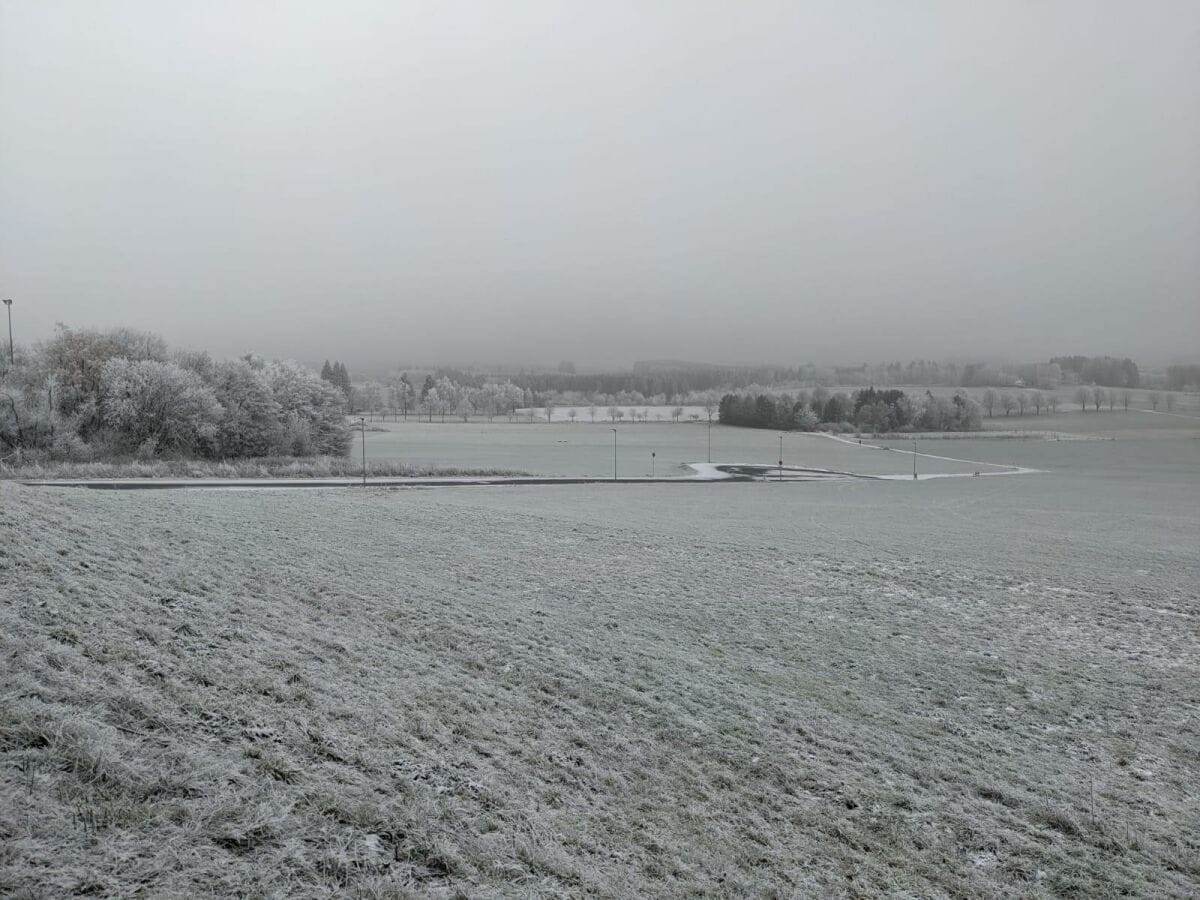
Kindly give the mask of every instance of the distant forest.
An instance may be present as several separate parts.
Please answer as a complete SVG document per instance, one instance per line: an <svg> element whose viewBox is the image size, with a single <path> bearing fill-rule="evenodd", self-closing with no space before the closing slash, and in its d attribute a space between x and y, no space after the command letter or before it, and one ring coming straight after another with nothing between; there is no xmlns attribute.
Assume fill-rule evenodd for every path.
<svg viewBox="0 0 1200 900"><path fill-rule="evenodd" d="M1064 356L1044 362L1002 367L917 360L906 363L821 367L811 364L795 366L727 366L668 361L636 363L630 370L580 374L570 362L561 363L555 371L520 371L505 373L502 383L512 386L504 398L510 411L513 405L538 406L547 403L646 403L654 405L702 404L707 395L761 390L810 390L843 386L896 386L980 388L999 387L1053 389L1061 386L1082 384L1121 388L1143 386L1138 365L1129 358ZM382 379L359 382L350 387L345 369L326 363L322 376L346 390L353 411L400 407L386 398L399 392L407 410L412 396L409 372L394 372ZM430 371L426 377L446 387L455 386L454 397L486 389L502 378L485 372L443 367ZM1176 366L1168 370L1168 378L1180 386L1200 384L1200 366Z"/></svg>

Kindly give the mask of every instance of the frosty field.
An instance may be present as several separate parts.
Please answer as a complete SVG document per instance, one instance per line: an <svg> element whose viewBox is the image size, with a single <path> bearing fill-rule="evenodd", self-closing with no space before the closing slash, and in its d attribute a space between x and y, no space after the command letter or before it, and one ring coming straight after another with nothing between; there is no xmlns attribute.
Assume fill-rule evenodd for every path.
<svg viewBox="0 0 1200 900"><path fill-rule="evenodd" d="M612 485L433 489L124 493L0 486L0 893L24 896L628 896L1188 897L1200 889L1200 732L1196 688L1200 675L1200 482L1195 439L1134 437L1113 441L944 441L924 450L1044 469L1027 477L818 484ZM912 457L813 438L796 451L903 470ZM618 435L679 431L678 457L704 427L633 425ZM771 462L778 436L763 431L761 461Z"/></svg>
<svg viewBox="0 0 1200 900"><path fill-rule="evenodd" d="M368 459L408 462L420 466L444 465L460 468L513 469L539 475L584 476L610 476L613 471L613 434L611 426L596 424L420 423L414 421L381 425L389 431L366 433ZM652 471L659 476L686 476L693 473L686 465L707 460L707 425L694 423L666 424L617 425L617 469L620 476L649 476ZM794 432L784 436L784 459L786 464L876 474L903 474L911 471L911 456L859 453L819 435ZM717 462L775 464L779 458L779 432L713 425L711 431L712 459ZM945 471L967 472L971 466L945 463ZM356 438L355 455L361 451Z"/></svg>
<svg viewBox="0 0 1200 900"><path fill-rule="evenodd" d="M406 422L375 423L366 436L367 458L420 466L518 470L538 475L605 476L613 474L613 426L601 422L556 423L420 422L413 418ZM989 437L989 432L1032 432L1034 444L1051 435L1130 439L1170 439L1182 456L1200 447L1187 439L1200 436L1200 419L1138 411L1095 412L985 419L986 432L975 437L965 433L952 435L953 441L919 440L919 450L940 455L1023 465L1004 456L1017 441ZM658 476L691 474L686 465L708 459L708 428L704 422L658 423L616 425L617 469L621 476L650 476L652 469ZM901 475L911 471L911 456L858 452L816 434L789 431L784 438L784 461L788 464L880 475ZM714 425L711 429L711 459L722 462L773 464L779 459L779 432ZM996 448L993 456L971 456L963 442ZM970 472L975 467L941 462L937 471ZM911 450L911 440L887 443L899 450ZM362 452L356 436L352 456Z"/></svg>

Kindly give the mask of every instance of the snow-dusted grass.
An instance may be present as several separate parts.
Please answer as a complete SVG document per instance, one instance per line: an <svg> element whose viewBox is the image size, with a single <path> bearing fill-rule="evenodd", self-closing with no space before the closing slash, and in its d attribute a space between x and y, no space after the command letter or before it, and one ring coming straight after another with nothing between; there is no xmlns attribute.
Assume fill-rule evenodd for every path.
<svg viewBox="0 0 1200 900"><path fill-rule="evenodd" d="M281 457L241 459L225 461L190 460L164 460L78 463L68 462L37 463L20 466L0 465L0 479L31 481L62 479L173 479L328 478L357 476L362 474L362 458L352 455L344 458L327 456L306 458ZM367 474L374 477L419 477L519 475L520 471L504 469L465 469L433 465L416 465L395 460L367 459Z"/></svg>
<svg viewBox="0 0 1200 900"><path fill-rule="evenodd" d="M367 434L367 458L410 462L418 466L519 469L539 475L608 476L613 472L614 437L612 426L584 424L432 423L388 423L389 433ZM706 423L660 424L654 423L616 425L616 456L619 476L690 476L690 464L708 461L710 433ZM911 463L884 453L867 453L828 440L818 433L789 432L784 437L784 464L873 475L902 474ZM779 456L779 433L769 430L713 425L711 429L711 451L713 463L777 464ZM946 463L942 472L970 472L969 466Z"/></svg>
<svg viewBox="0 0 1200 900"><path fill-rule="evenodd" d="M1197 606L1196 482L1112 478L1088 494L1085 474L1023 478L734 485L693 490L649 485L353 492L167 493L58 492L0 484L0 894L203 896L830 896L1194 896L1200 874ZM1107 445L1067 444L1089 456Z"/></svg>

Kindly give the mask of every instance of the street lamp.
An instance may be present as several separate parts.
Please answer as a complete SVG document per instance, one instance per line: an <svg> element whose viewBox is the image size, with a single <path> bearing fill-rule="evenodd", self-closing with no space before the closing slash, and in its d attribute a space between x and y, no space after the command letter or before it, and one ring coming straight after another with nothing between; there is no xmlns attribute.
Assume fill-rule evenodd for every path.
<svg viewBox="0 0 1200 900"><path fill-rule="evenodd" d="M617 480L617 428L610 428L613 436L613 481Z"/></svg>
<svg viewBox="0 0 1200 900"><path fill-rule="evenodd" d="M359 420L361 432L362 448L362 482L364 489L367 485L367 478L366 457L365 436L366 432L365 427L365 418L360 415Z"/></svg>
<svg viewBox="0 0 1200 900"><path fill-rule="evenodd" d="M15 366L14 357L14 349L12 331L12 312L11 312L13 301L12 299L4 299L2 301L7 308L9 339L9 345L10 367Z"/></svg>

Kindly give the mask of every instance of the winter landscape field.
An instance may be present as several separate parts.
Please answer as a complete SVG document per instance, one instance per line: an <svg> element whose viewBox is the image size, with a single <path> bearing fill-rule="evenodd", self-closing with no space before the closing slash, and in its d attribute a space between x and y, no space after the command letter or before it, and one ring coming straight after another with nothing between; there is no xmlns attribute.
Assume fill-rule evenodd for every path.
<svg viewBox="0 0 1200 900"><path fill-rule="evenodd" d="M1115 439L929 441L933 453L1042 470L1022 477L794 484L607 485L380 490L107 492L4 484L0 493L0 573L7 601L0 609L0 893L15 896L805 896L1016 897L1195 896L1200 882L1199 592L1200 430L1183 430ZM788 453L838 468L904 472L912 456L809 436L784 438ZM668 459L696 461L702 425L622 427L618 440L662 446ZM714 450L771 462L777 435L714 428ZM489 430L490 445L460 426L435 452L516 454L508 425ZM572 451L603 474L609 429L553 425L535 432L597 435ZM558 445L544 444L523 458L525 469L551 468ZM427 425L391 435L438 434Z"/></svg>
<svg viewBox="0 0 1200 900"><path fill-rule="evenodd" d="M489 2L0 2L0 900L392 900L726 898L958 900L1199 900L1200 886L1200 119L1199 2Z"/></svg>
<svg viewBox="0 0 1200 900"><path fill-rule="evenodd" d="M593 423L422 422L415 419L369 424L365 442L368 460L405 463L420 467L445 466L464 468L515 470L541 475L606 476L613 474L614 425ZM1188 455L1196 446L1185 441L1200 434L1200 416L1158 414L1140 410L1101 412L1061 411L1055 415L985 418L986 433L918 435L919 452L1022 465L1006 455L1014 447L1075 439L1104 440L1120 436L1124 440L1175 439L1181 455ZM653 470L656 475L690 475L689 464L710 459L720 462L773 465L779 460L779 433L764 429L737 428L687 421L677 424L652 421L644 424L617 424L615 438L618 473L622 476L649 476ZM789 432L783 437L784 464L853 471L868 474L903 474L911 471L911 457L857 452L819 433ZM974 465L941 461L936 470L954 472L974 471ZM973 447L994 445L1000 455L976 454ZM911 450L911 439L887 442L898 450ZM361 436L356 434L353 455L359 455ZM1016 452L1021 459L1029 451L1020 448Z"/></svg>

